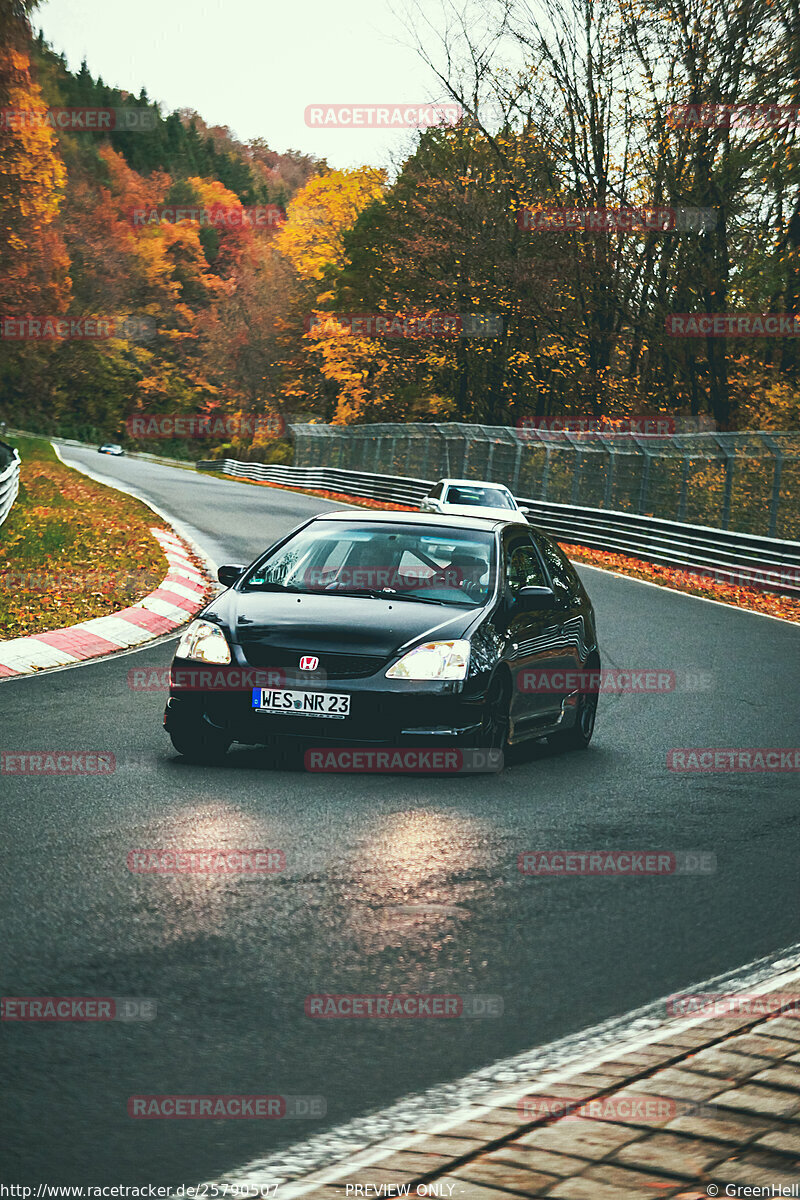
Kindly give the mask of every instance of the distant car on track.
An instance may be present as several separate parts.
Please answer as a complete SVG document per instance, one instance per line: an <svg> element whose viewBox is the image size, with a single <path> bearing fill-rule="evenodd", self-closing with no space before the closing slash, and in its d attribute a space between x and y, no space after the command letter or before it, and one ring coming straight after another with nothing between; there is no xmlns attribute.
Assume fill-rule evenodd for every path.
<svg viewBox="0 0 800 1200"><path fill-rule="evenodd" d="M493 516L503 519L527 520L531 510L521 508L508 488L503 485L481 481L453 479L441 479L420 503L420 512L432 512L446 515Z"/></svg>
<svg viewBox="0 0 800 1200"><path fill-rule="evenodd" d="M249 566L220 566L217 577L227 587L186 628L173 659L164 725L177 751L193 762L219 761L233 741L258 746L293 737L310 745L467 746L504 750L510 744L545 737L564 748L586 748L593 734L597 695L575 683L576 671L600 671L593 606L576 572L553 541L513 515L457 517L348 509L316 515L277 542ZM552 688L528 685L531 675L545 671L559 682Z"/></svg>
<svg viewBox="0 0 800 1200"><path fill-rule="evenodd" d="M124 456L124 451L121 445L113 443L105 443L98 447L98 452L115 456Z"/></svg>

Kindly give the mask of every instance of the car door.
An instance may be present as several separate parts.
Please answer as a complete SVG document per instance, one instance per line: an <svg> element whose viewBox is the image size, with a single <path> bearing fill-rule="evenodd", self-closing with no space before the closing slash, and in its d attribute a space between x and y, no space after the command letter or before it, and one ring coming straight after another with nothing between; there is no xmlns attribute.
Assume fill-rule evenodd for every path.
<svg viewBox="0 0 800 1200"><path fill-rule="evenodd" d="M561 700L575 692L574 685L586 661L588 654L587 640L592 641L591 632L586 629L582 611L579 579L563 553L553 540L537 530L533 535L534 541L545 563L550 583L556 596L561 629L561 642L559 654L559 665L567 675L566 684ZM580 677L580 687L587 686L588 678Z"/></svg>
<svg viewBox="0 0 800 1200"><path fill-rule="evenodd" d="M509 641L507 656L511 667L514 685L511 706L512 732L522 734L527 728L554 723L561 709L561 695L539 684L561 665L561 617L558 609L534 611L523 611L516 603L517 593L525 586L551 586L544 563L530 532L521 528L505 530L503 560L506 624Z"/></svg>

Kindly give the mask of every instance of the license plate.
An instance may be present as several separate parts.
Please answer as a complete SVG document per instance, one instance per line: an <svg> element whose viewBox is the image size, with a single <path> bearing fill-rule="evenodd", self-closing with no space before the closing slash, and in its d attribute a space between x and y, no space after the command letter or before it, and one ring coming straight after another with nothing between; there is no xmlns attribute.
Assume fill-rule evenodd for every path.
<svg viewBox="0 0 800 1200"><path fill-rule="evenodd" d="M348 717L350 713L350 695L327 692L317 692L279 689L253 688L252 706L256 711L295 716L304 716L341 719Z"/></svg>

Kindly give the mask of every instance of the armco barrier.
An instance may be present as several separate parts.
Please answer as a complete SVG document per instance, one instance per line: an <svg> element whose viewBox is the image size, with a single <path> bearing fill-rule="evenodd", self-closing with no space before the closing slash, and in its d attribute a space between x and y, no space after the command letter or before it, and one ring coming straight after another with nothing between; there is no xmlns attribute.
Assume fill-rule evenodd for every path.
<svg viewBox="0 0 800 1200"><path fill-rule="evenodd" d="M800 542L781 540L626 513L538 501L519 496L519 503L533 512L532 523L560 541L632 555L651 562L714 573L717 578L745 585L748 581L765 590L800 597ZM213 470L237 477L304 488L339 492L359 497L416 506L432 487L434 481L321 467L293 467L282 465L266 465L226 459L196 463L198 470Z"/></svg>
<svg viewBox="0 0 800 1200"><path fill-rule="evenodd" d="M225 459L200 461L195 464L198 470L210 470L258 481L282 483L288 486L331 491L394 503L417 505L434 484L428 481L397 476L378 475L323 467L295 467L283 465L268 465Z"/></svg>
<svg viewBox="0 0 800 1200"><path fill-rule="evenodd" d="M5 521L18 494L20 473L20 457L16 449L0 441L0 526Z"/></svg>

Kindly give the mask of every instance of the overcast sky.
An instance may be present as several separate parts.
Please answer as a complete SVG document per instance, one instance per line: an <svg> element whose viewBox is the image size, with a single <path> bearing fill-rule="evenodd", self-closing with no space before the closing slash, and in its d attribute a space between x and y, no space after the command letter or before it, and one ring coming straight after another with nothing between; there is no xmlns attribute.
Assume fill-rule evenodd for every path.
<svg viewBox="0 0 800 1200"><path fill-rule="evenodd" d="M274 150L296 149L327 158L332 167L346 167L369 163L386 167L412 144L409 131L310 128L305 122L305 108L310 104L414 103L446 99L436 80L411 46L411 37L391 8L392 0L146 0L46 0L34 14L33 23L76 70L85 56L92 74L137 94L143 85L165 113L181 106L196 109L209 124L227 125L242 141L262 136Z"/></svg>

